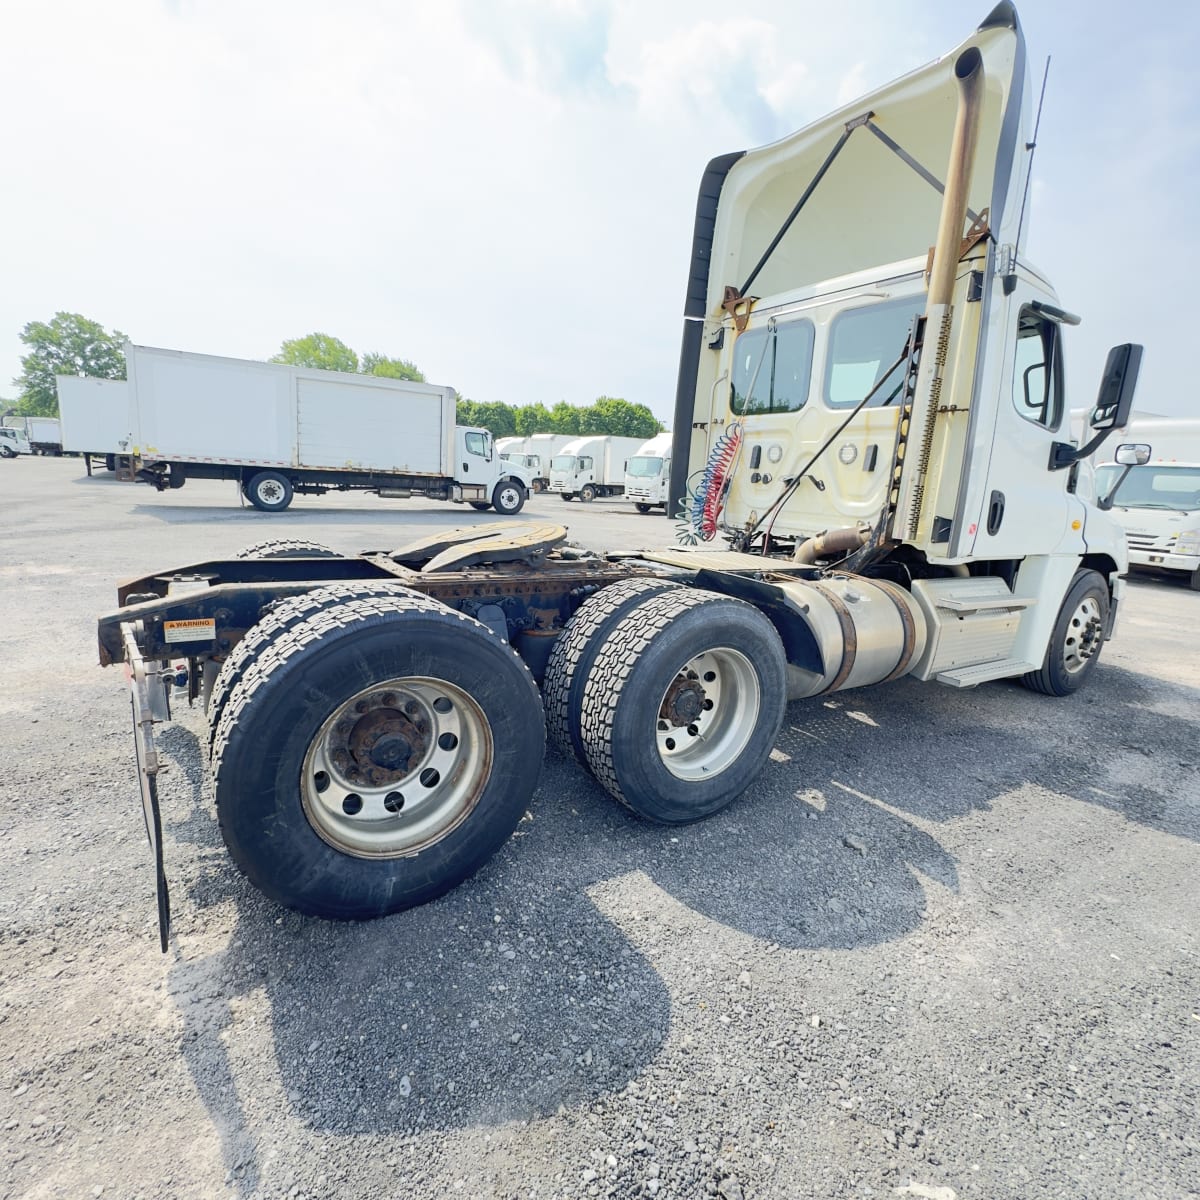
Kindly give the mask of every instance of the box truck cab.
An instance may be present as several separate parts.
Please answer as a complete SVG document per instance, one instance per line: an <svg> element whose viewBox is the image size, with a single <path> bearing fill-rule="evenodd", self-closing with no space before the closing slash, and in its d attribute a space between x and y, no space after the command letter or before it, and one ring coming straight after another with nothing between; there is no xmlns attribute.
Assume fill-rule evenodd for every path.
<svg viewBox="0 0 1200 1200"><path fill-rule="evenodd" d="M640 439L606 436L581 437L568 443L552 458L549 490L558 493L565 501L577 497L585 503L600 497L621 495L624 489L626 462L641 447Z"/></svg>
<svg viewBox="0 0 1200 1200"><path fill-rule="evenodd" d="M509 437L498 440L497 444L501 457L520 466L529 473L532 491L539 492L546 491L549 485L550 466L553 455L574 440L570 435L536 434L525 437Z"/></svg>
<svg viewBox="0 0 1200 1200"><path fill-rule="evenodd" d="M1200 462L1181 462L1152 459L1147 463L1126 468L1116 463L1103 463L1095 469L1097 494L1124 531L1131 565L1186 577L1193 590L1200 591Z"/></svg>
<svg viewBox="0 0 1200 1200"><path fill-rule="evenodd" d="M648 513L655 507L669 508L669 489L671 469L672 434L668 431L656 435L643 444L626 465L625 486L625 495L633 501L638 512Z"/></svg>
<svg viewBox="0 0 1200 1200"><path fill-rule="evenodd" d="M0 457L13 458L19 455L32 455L32 449L29 441L23 429L3 425L0 429Z"/></svg>

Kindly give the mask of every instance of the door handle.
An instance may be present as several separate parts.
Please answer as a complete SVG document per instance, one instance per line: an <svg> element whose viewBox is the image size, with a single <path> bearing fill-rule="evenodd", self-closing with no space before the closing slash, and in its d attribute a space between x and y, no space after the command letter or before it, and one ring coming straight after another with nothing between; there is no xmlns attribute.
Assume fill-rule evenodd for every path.
<svg viewBox="0 0 1200 1200"><path fill-rule="evenodd" d="M1005 497L1002 492L993 490L991 494L988 512L987 525L987 531L989 535L995 535L999 530L1003 519L1005 507Z"/></svg>
<svg viewBox="0 0 1200 1200"><path fill-rule="evenodd" d="M468 463L464 461L462 464L462 469L464 473L468 473L469 469Z"/></svg>

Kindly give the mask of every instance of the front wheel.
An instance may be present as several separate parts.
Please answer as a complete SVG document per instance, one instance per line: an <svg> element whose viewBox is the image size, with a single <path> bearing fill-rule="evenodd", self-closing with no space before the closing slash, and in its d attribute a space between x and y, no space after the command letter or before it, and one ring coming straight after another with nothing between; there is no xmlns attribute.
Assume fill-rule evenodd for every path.
<svg viewBox="0 0 1200 1200"><path fill-rule="evenodd" d="M545 744L540 697L528 670L512 649L487 627L424 596L361 598L323 609L280 635L229 695L214 746L215 793L221 829L232 856L252 883L273 899L305 913L335 919L365 919L403 910L441 895L477 871L508 838L523 814L537 780Z"/></svg>
<svg viewBox="0 0 1200 1200"><path fill-rule="evenodd" d="M13 451L8 445L0 446L0 456L7 458L14 458L17 456L15 451Z"/></svg>
<svg viewBox="0 0 1200 1200"><path fill-rule="evenodd" d="M786 657L779 637L769 619L746 602L692 588L673 588L640 601L603 632L584 685L580 705L580 736L591 772L613 796L643 817L670 824L694 821L721 810L743 792L765 764L782 721L786 704Z"/></svg>
<svg viewBox="0 0 1200 1200"><path fill-rule="evenodd" d="M1094 570L1080 569L1076 574L1060 609L1041 669L1022 676L1022 683L1031 690L1060 697L1072 694L1080 688L1095 668L1103 643L1108 622L1109 592L1104 577Z"/></svg>
<svg viewBox="0 0 1200 1200"><path fill-rule="evenodd" d="M1200 591L1200 567L1197 567L1190 576L1189 585L1192 591Z"/></svg>
<svg viewBox="0 0 1200 1200"><path fill-rule="evenodd" d="M526 494L524 488L510 480L501 480L495 487L492 496L492 505L497 512L506 515L514 515L521 510L525 502Z"/></svg>
<svg viewBox="0 0 1200 1200"><path fill-rule="evenodd" d="M650 504L639 502L635 502L636 511L642 514L647 514L651 512L653 506Z"/></svg>
<svg viewBox="0 0 1200 1200"><path fill-rule="evenodd" d="M534 479L532 486L533 492L540 494L546 490L546 486L540 478L538 479Z"/></svg>
<svg viewBox="0 0 1200 1200"><path fill-rule="evenodd" d="M470 506L477 511L487 511L491 506L491 502L487 501L469 501Z"/></svg>
<svg viewBox="0 0 1200 1200"><path fill-rule="evenodd" d="M597 495L597 490L592 484L586 484L580 489L579 498L581 502L589 503L595 500Z"/></svg>
<svg viewBox="0 0 1200 1200"><path fill-rule="evenodd" d="M253 506L261 511L276 512L285 510L291 503L293 496L293 488L289 479L281 473L274 471L264 471L254 474L243 487L244 494Z"/></svg>

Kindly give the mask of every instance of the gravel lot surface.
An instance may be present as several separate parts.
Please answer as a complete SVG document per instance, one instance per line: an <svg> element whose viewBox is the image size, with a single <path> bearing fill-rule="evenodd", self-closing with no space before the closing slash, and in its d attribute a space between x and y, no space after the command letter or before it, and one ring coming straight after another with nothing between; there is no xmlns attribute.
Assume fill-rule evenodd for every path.
<svg viewBox="0 0 1200 1200"><path fill-rule="evenodd" d="M96 667L94 616L113 607L116 579L217 556L271 536L311 537L345 551L390 544L474 517L459 507L363 497L304 498L276 517L239 508L232 484L196 482L173 494L84 476L79 459L0 461L0 499L6 519L0 704L6 749L0 824L0 1195L7 1197L690 1197L1159 1198L1200 1196L1200 653L1200 595L1165 581L1136 581L1091 687L1062 701L999 682L965 693L910 681L792 705L770 766L743 800L713 820L682 829L653 828L622 811L572 761L552 753L518 836L471 882L428 907L375 923L336 925L278 910L243 882L220 844L203 755L204 715L183 708L161 736L166 853L176 920L170 953L159 955L122 673ZM576 538L597 547L663 544L671 528L614 500L585 507L539 497L525 510L529 519L565 518Z"/></svg>

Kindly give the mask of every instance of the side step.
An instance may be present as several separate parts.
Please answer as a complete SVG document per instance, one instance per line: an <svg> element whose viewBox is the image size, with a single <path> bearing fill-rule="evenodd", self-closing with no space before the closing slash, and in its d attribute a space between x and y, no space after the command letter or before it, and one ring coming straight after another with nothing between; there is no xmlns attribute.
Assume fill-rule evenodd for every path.
<svg viewBox="0 0 1200 1200"><path fill-rule="evenodd" d="M1022 675L1038 669L1036 665L1016 659L1003 659L990 662L957 668L939 673L935 677L937 682L956 688L968 688L997 679Z"/></svg>

